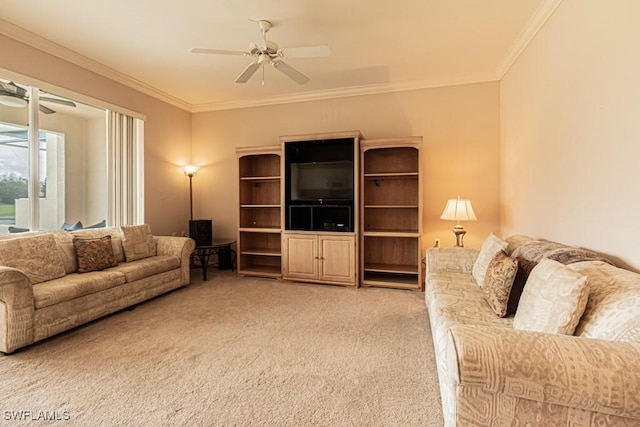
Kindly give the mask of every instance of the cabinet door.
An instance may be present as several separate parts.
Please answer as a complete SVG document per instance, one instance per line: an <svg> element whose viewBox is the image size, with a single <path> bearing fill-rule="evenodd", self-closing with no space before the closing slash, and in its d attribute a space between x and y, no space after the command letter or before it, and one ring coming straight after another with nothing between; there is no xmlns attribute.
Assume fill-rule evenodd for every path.
<svg viewBox="0 0 640 427"><path fill-rule="evenodd" d="M324 280L336 282L341 282L354 283L356 275L356 258L355 237L351 236L319 236L320 258L320 280Z"/></svg>
<svg viewBox="0 0 640 427"><path fill-rule="evenodd" d="M318 263L317 236L300 234L286 234L284 238L284 254L285 266L284 275L289 278L314 279L318 279Z"/></svg>

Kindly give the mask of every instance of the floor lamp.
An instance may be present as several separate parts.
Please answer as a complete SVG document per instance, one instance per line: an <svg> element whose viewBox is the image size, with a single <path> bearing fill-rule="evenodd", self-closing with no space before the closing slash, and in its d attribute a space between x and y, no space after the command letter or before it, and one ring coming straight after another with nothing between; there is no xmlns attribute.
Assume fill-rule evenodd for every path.
<svg viewBox="0 0 640 427"><path fill-rule="evenodd" d="M462 225L460 225L460 221L475 221L477 218L473 210L470 200L461 199L458 195L458 199L449 199L440 218L444 220L453 220L457 222L453 229L453 232L456 237L456 247L464 247L463 240L466 231Z"/></svg>
<svg viewBox="0 0 640 427"><path fill-rule="evenodd" d="M193 220L193 208L192 185L192 178L196 175L199 168L197 166L191 165L187 165L183 168L185 176L189 177L189 186L190 208L190 220Z"/></svg>

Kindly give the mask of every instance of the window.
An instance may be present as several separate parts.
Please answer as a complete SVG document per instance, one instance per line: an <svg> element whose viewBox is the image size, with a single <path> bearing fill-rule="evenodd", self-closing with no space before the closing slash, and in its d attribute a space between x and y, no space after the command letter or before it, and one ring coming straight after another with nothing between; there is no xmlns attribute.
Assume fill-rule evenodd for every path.
<svg viewBox="0 0 640 427"><path fill-rule="evenodd" d="M75 224L79 222L85 227L106 221L110 225L142 222L141 171L142 121L131 117L15 82L0 78L0 233L30 230L57 230L64 224ZM113 116L127 122L133 131L121 136L112 131ZM134 202L121 203L122 191L116 188L126 188L126 197ZM124 158L118 155L123 149L138 155Z"/></svg>

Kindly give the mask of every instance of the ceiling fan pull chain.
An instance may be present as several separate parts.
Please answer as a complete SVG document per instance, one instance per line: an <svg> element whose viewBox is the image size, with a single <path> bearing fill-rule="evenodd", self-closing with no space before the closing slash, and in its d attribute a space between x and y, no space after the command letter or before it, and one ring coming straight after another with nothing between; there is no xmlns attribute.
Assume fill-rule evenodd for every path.
<svg viewBox="0 0 640 427"><path fill-rule="evenodd" d="M262 86L264 86L265 82L265 78L264 80L265 74L265 68L263 64L262 67Z"/></svg>

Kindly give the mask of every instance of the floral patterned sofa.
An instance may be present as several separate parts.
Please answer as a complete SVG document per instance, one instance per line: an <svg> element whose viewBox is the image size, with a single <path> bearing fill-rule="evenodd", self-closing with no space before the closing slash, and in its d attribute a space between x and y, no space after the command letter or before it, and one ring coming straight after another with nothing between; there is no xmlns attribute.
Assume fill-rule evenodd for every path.
<svg viewBox="0 0 640 427"><path fill-rule="evenodd" d="M481 250L462 248L428 249L425 297L429 313L437 364L445 422L447 426L640 426L640 275L614 266L594 253L553 242L521 236L514 236L506 240L487 268L487 272L499 256L518 266L511 292L523 295L503 295L503 305L510 308L502 318L498 316L487 299L486 277L482 288L473 274L487 242ZM583 285L582 302L574 305L575 328L572 334L543 332L514 327L527 311L533 311L534 323L562 304L565 292L551 289L555 296L533 310L529 303L544 293L532 290L535 272L544 265L554 265L563 264L558 267ZM536 283L556 280L551 276L535 276ZM507 304L506 297L512 297L512 304Z"/></svg>
<svg viewBox="0 0 640 427"><path fill-rule="evenodd" d="M89 230L38 232L0 236L0 352L10 353L20 348L190 283L189 259L195 245L192 239L181 237L153 236L148 225Z"/></svg>

